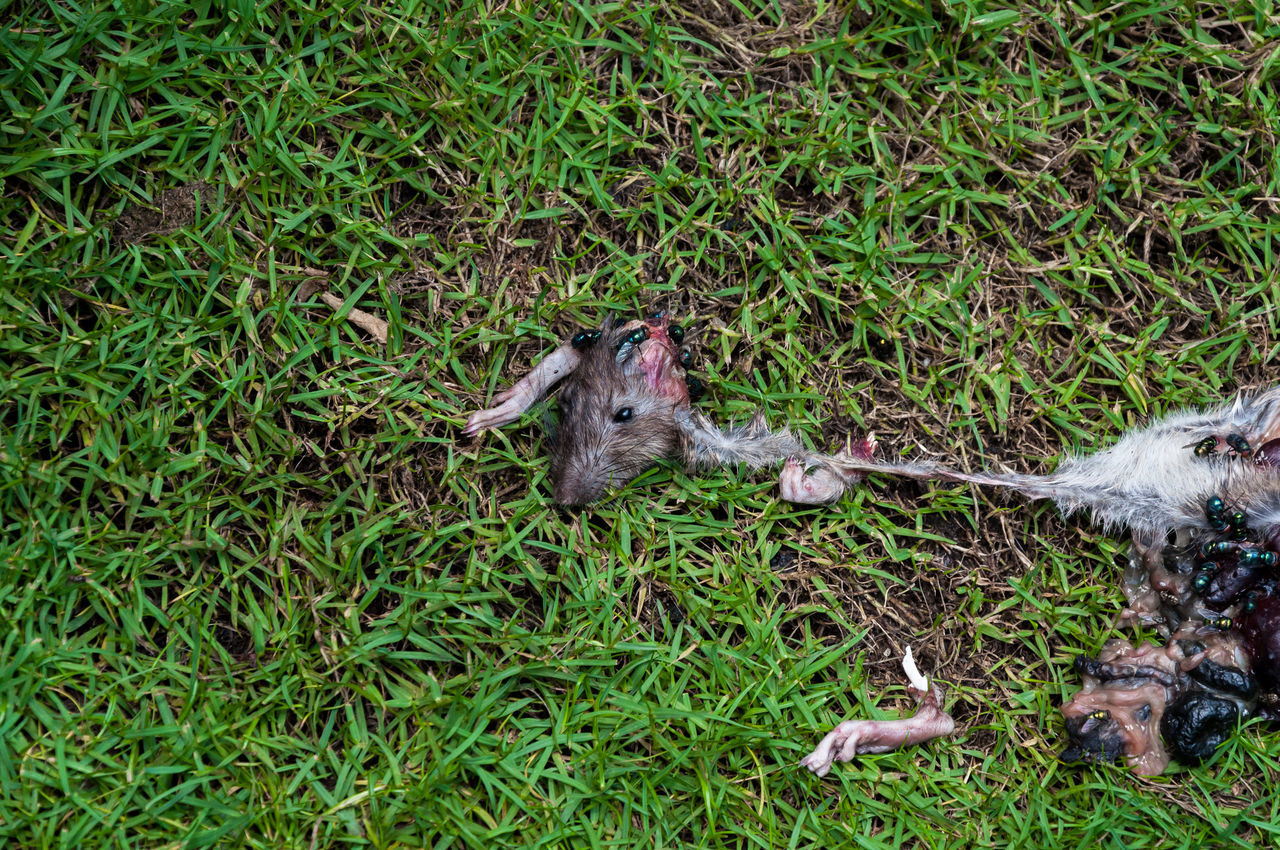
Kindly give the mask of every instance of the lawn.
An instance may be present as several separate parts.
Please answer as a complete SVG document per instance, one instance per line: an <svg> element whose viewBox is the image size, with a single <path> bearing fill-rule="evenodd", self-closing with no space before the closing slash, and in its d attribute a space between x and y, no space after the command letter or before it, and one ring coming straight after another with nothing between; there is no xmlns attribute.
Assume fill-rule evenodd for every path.
<svg viewBox="0 0 1280 850"><path fill-rule="evenodd" d="M1272 3L815 3L762 0L662 2L99 2L15 0L0 31L0 842L15 847L1256 847L1280 841L1280 734L1253 721L1207 764L1144 780L1117 766L1062 766L1060 705L1080 684L1070 662L1114 637L1152 637L1115 628L1126 543L1077 518L971 487L876 480L824 509L779 502L773 471L692 473L666 463L598 505L569 511L551 504L546 448L554 401L496 433L463 439L462 422L563 338L606 317L664 308L687 321L709 416L730 423L762 407L824 451L873 430L885 455L1046 472L1065 451L1092 451L1150 416L1272 384L1280 293L1280 10ZM958 733L913 751L861 758L818 780L796 762L842 717L896 717L912 709L898 661L907 644L945 688ZM362 314L387 321L385 340Z"/></svg>

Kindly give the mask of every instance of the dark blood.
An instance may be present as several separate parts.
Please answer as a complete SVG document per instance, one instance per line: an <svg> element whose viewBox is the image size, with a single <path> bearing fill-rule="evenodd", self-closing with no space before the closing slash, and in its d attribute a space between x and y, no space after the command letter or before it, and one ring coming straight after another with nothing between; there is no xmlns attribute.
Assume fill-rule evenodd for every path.
<svg viewBox="0 0 1280 850"><path fill-rule="evenodd" d="M1095 658L1081 655L1075 659L1074 666L1078 673L1094 677L1101 682L1109 682L1128 679L1148 679L1156 681L1163 685L1170 686L1175 685L1175 678L1169 672L1150 665L1135 665L1108 663Z"/></svg>
<svg viewBox="0 0 1280 850"><path fill-rule="evenodd" d="M1254 453L1253 458L1255 464L1261 466L1273 468L1280 468L1280 439L1274 439L1265 443Z"/></svg>
<svg viewBox="0 0 1280 850"><path fill-rule="evenodd" d="M1246 564L1238 562L1222 569L1210 580L1203 592L1203 597L1208 604L1220 606L1229 604L1257 583L1261 577L1259 565L1253 564Z"/></svg>
<svg viewBox="0 0 1280 850"><path fill-rule="evenodd" d="M1247 614L1241 624L1241 630L1251 657L1254 671L1260 684L1270 691L1280 685L1280 598L1268 594L1259 596L1252 612Z"/></svg>
<svg viewBox="0 0 1280 850"><path fill-rule="evenodd" d="M1218 692L1232 694L1246 700L1252 700L1257 695L1257 683L1253 676L1236 667L1229 667L1205 658L1200 664L1189 671L1190 677L1203 686Z"/></svg>
<svg viewBox="0 0 1280 850"><path fill-rule="evenodd" d="M1088 762L1101 763L1113 762L1125 754L1123 731L1107 712L1103 712L1098 716L1088 715L1075 718L1067 718L1065 722L1066 731L1070 744L1058 755L1061 762L1068 763Z"/></svg>

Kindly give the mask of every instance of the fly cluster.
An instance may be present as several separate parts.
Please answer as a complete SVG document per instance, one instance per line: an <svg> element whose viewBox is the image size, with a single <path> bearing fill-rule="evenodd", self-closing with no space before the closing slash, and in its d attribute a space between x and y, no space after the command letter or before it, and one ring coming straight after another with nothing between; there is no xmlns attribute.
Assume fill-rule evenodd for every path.
<svg viewBox="0 0 1280 850"><path fill-rule="evenodd" d="M1253 453L1252 447L1246 438L1238 433L1229 433L1222 439L1212 436L1206 437L1195 444L1193 453L1197 457L1206 457L1217 454L1224 444L1230 455L1243 458L1249 458Z"/></svg>
<svg viewBox="0 0 1280 850"><path fill-rule="evenodd" d="M1222 612L1239 602L1241 613L1246 615L1255 610L1259 593L1272 593L1276 585L1276 567L1280 557L1268 541L1264 540L1249 527L1245 513L1239 510L1229 511L1223 499L1215 495L1205 502L1205 518L1217 537L1203 542L1198 549L1202 560L1198 563L1192 586L1207 605Z"/></svg>

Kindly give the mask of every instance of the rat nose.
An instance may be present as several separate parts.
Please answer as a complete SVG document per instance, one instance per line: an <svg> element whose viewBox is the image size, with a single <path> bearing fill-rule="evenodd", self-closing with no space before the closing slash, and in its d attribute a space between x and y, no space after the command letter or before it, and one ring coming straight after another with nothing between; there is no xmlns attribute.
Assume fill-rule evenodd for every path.
<svg viewBox="0 0 1280 850"><path fill-rule="evenodd" d="M557 481L553 489L553 499L557 504L567 507L582 506L598 500L603 496L605 487L594 480L574 479L567 477Z"/></svg>

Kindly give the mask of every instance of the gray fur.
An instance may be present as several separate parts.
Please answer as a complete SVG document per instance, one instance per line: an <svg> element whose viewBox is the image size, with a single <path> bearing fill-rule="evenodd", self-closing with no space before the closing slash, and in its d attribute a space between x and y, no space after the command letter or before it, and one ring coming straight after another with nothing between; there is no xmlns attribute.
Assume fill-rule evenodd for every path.
<svg viewBox="0 0 1280 850"><path fill-rule="evenodd" d="M685 462L689 467L703 469L742 464L753 470L772 465L794 456L808 454L797 437L787 429L775 432L768 429L763 411L757 412L744 426L734 426L721 430L708 418L700 412L691 408L684 408L676 411L674 422L680 434L680 443Z"/></svg>
<svg viewBox="0 0 1280 850"><path fill-rule="evenodd" d="M551 447L551 473L555 500L562 504L584 504L602 497L607 489L625 484L661 458L676 454L680 442L672 420L682 400L655 391L636 362L640 352L636 346L623 342L633 326L605 324L598 341L582 350L579 366L566 383L560 396L560 424ZM619 411L629 410L631 417L627 422L616 421ZM683 382L683 369L678 378Z"/></svg>
<svg viewBox="0 0 1280 850"><path fill-rule="evenodd" d="M1255 529L1273 526L1280 522L1280 469L1223 451L1202 458L1193 449L1204 438L1240 434L1255 449L1280 436L1280 387L1256 397L1242 396L1217 410L1177 412L1144 428L1128 431L1113 447L1091 455L1068 456L1053 474L1042 476L1011 473L965 473L932 463L882 463L843 457L831 462L842 474L878 472L917 478L954 480L1015 489L1032 498L1051 498L1065 514L1086 510L1108 528L1124 527L1145 535L1163 535L1176 528L1208 528L1204 506L1209 496L1220 495L1231 509L1245 511Z"/></svg>

